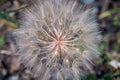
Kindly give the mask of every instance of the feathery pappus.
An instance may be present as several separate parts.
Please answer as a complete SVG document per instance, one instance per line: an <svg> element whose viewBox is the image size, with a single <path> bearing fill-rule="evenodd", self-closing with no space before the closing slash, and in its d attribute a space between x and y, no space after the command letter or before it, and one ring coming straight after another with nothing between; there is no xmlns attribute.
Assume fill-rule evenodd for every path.
<svg viewBox="0 0 120 80"><path fill-rule="evenodd" d="M21 63L23 63L25 67L30 68L34 73L40 77L40 80L76 80L80 77L79 76L84 74L84 68L91 69L93 60L99 57L100 54L98 50L98 45L100 41L101 37L99 32L98 29L98 25L96 22L92 9L83 9L85 8L76 1L78 0L37 0L37 2L32 4L34 5L23 12L23 19L22 19L20 28L16 30L13 34L15 37L17 47L18 51L17 53L19 57Z"/></svg>

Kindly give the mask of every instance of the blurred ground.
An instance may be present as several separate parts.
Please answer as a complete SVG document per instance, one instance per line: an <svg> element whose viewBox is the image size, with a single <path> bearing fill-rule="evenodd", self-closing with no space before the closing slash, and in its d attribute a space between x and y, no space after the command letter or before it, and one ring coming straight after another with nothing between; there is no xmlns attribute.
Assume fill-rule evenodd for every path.
<svg viewBox="0 0 120 80"><path fill-rule="evenodd" d="M83 77L83 80L120 80L120 0L83 0L82 3L88 5L86 6L90 8L92 7L96 13L97 14L98 22L100 26L99 29L103 37L103 40L101 44L100 45L100 52L102 53L101 58L95 63L98 64L93 67L93 71L89 71L89 72L87 75L87 77ZM17 56L14 56L15 51L16 52L14 44L14 40L12 36L11 37L11 33L14 29L19 28L19 22L18 20L20 19L19 15L22 10L27 6L31 5L32 3L29 1L31 0L0 0L0 80L37 80L37 78L33 77L31 72L27 69L25 69L22 67L17 59Z"/></svg>

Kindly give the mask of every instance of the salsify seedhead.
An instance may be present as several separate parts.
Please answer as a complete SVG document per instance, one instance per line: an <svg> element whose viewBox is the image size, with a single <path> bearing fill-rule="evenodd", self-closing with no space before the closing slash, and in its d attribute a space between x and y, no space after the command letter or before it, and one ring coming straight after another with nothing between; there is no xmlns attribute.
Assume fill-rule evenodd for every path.
<svg viewBox="0 0 120 80"><path fill-rule="evenodd" d="M99 55L100 54L97 49L98 48L98 44L100 41L100 36L98 30L98 26L94 18L93 14L92 9L90 9L84 10L83 6L80 4L75 0L37 0L37 2L33 4L33 6L25 10L23 14L23 20L22 20L20 28L18 29L13 33L15 37L18 50L18 53L21 64L22 62L25 66L25 67L29 68L33 71L35 75L39 75L40 79L41 80L76 80L81 75L83 75L85 69L91 69L91 65L94 59L96 59Z"/></svg>

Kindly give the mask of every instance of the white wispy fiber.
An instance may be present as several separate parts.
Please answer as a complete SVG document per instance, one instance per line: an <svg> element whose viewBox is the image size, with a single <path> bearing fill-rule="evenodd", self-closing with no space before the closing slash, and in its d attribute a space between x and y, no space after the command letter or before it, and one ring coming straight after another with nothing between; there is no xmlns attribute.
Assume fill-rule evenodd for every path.
<svg viewBox="0 0 120 80"><path fill-rule="evenodd" d="M98 30L98 25L94 19L94 15L91 9L84 10L84 7L80 4L78 4L77 0L37 0L37 2L31 7L25 10L23 14L23 20L22 20L20 28L16 30L13 34L15 37L18 50L18 54L19 56L20 62L24 64L24 66L31 69L34 73L34 74L39 76L41 80L74 80L78 79L79 76L84 74L84 70L87 69L91 69L91 66L94 60L99 57L100 54L98 50L98 45L100 41L100 36Z"/></svg>

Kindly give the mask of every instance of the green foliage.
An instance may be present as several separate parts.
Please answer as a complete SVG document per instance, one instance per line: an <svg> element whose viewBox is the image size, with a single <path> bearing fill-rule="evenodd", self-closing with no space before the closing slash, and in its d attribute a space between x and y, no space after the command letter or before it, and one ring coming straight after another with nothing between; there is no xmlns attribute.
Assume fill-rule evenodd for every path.
<svg viewBox="0 0 120 80"><path fill-rule="evenodd" d="M19 22L15 19L9 16L10 15L6 12L0 12L0 18L11 22L17 25L19 25Z"/></svg>
<svg viewBox="0 0 120 80"><path fill-rule="evenodd" d="M116 8L114 9L108 10L100 14L99 17L100 19L110 16L112 14L120 12L120 8Z"/></svg>
<svg viewBox="0 0 120 80"><path fill-rule="evenodd" d="M8 14L11 13L15 13L19 11L23 10L28 6L26 5L22 5L19 9L6 11L4 12Z"/></svg>
<svg viewBox="0 0 120 80"><path fill-rule="evenodd" d="M80 79L83 80L97 80L97 79L95 75L90 75L92 76L88 76L87 78Z"/></svg>
<svg viewBox="0 0 120 80"><path fill-rule="evenodd" d="M113 19L113 24L116 26L120 26L120 19L116 16L114 16Z"/></svg>
<svg viewBox="0 0 120 80"><path fill-rule="evenodd" d="M105 74L102 79L103 80L113 80L111 74Z"/></svg>
<svg viewBox="0 0 120 80"><path fill-rule="evenodd" d="M5 42L3 41L5 41L3 36L1 36L0 39L0 47L4 45Z"/></svg>
<svg viewBox="0 0 120 80"><path fill-rule="evenodd" d="M21 25L20 24L19 21L14 18L9 16L10 13L15 13L26 8L26 5L21 6L19 9L15 10L12 10L8 11L0 12L0 19L4 19L1 21L6 20L3 22L8 23L5 21L7 21L16 25L17 26Z"/></svg>

